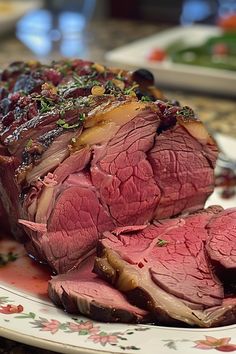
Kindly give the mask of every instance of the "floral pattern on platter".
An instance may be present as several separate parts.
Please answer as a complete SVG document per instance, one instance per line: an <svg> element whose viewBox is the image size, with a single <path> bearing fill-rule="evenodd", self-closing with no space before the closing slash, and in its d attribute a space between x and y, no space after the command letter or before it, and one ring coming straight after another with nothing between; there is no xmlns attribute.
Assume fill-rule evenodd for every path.
<svg viewBox="0 0 236 354"><path fill-rule="evenodd" d="M195 347L201 349L215 349L222 352L229 352L236 351L236 344L230 344L231 339L230 337L218 338L213 337L209 336L205 336L205 340L199 340L195 341L196 345Z"/></svg>
<svg viewBox="0 0 236 354"><path fill-rule="evenodd" d="M9 302L13 302L8 299L8 297L0 297L0 313L5 314L12 314L19 313L23 312L24 309L22 305L18 305L6 304Z"/></svg>
<svg viewBox="0 0 236 354"><path fill-rule="evenodd" d="M17 305L17 306L9 304L5 306L1 306L0 309L0 313L5 314L12 314L19 313L23 312L24 309L22 305Z"/></svg>
<svg viewBox="0 0 236 354"><path fill-rule="evenodd" d="M198 349L207 350L214 349L218 351L225 352L231 352L236 351L236 344L234 344L230 343L231 339L230 337L217 338L210 336L205 336L205 339L204 339L193 341L187 339L177 340L163 340L165 346L166 346L170 349L177 350L177 343L184 342L193 342L195 343L194 348Z"/></svg>
<svg viewBox="0 0 236 354"><path fill-rule="evenodd" d="M84 337L86 341L95 343L107 348L107 347L112 346L121 349L124 351L138 351L142 349L134 345L125 345L125 341L127 341L129 336L133 335L136 331L147 331L151 329L151 326L138 326L133 328L129 328L123 331L106 331L102 328L102 324L94 322L88 319L68 318L68 321L64 322L54 319L50 319L42 317L33 312L22 312L26 309L20 304L14 305L15 301L6 296L2 296L0 299L0 316L14 315L13 318L18 320L21 319L27 320L31 328L35 328L42 332L46 332L53 335L61 331L67 334L73 333L78 335ZM189 342L189 349L212 350L224 352L231 352L236 351L236 344L231 343L231 337L224 337L218 338L211 336L205 336L205 339L194 340L186 339L162 339L163 346L171 350L178 351L178 346L181 346L185 342Z"/></svg>
<svg viewBox="0 0 236 354"><path fill-rule="evenodd" d="M127 330L123 332L108 332L102 331L99 325L95 324L90 320L79 320L76 318L72 318L73 322L69 322L61 323L60 321L53 319L49 320L45 318L39 317L39 319L35 319L34 321L30 322L35 328L39 328L41 332L42 331L47 331L54 334L61 330L66 333L76 333L80 336L87 336L87 340L105 346L109 344L113 346L117 346L123 350L129 349L132 350L139 350L140 348L133 346L125 346L120 344L120 341L124 341L127 340L126 335L132 335L136 331L145 331L149 329L148 327L138 327L131 330Z"/></svg>
<svg viewBox="0 0 236 354"><path fill-rule="evenodd" d="M89 320L83 320L75 318L72 318L73 322L71 321L63 323L55 319L47 319L42 317L38 317L34 312L23 313L24 309L22 305L17 305L7 304L6 303L10 302L14 302L7 297L0 297L0 307L0 314L11 314L22 313L19 315L13 317L16 319L30 319L34 321L29 322L33 328L39 328L40 331L50 332L52 335L56 333L61 330L65 333L77 333L81 336L87 336L87 340L102 345L103 347L107 345L116 346L123 350L139 350L141 349L133 345L126 346L120 344L120 341L124 341L127 340L126 336L131 335L135 332L140 331L145 331L149 329L149 327L139 327L121 332L106 332L101 330L100 326ZM1 306L3 303L6 306Z"/></svg>

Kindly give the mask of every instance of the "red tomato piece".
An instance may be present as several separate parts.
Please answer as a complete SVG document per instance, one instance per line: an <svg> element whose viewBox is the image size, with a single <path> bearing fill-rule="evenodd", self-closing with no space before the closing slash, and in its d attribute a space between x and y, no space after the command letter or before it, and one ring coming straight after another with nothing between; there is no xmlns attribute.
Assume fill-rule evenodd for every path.
<svg viewBox="0 0 236 354"><path fill-rule="evenodd" d="M212 54L214 55L218 55L222 56L227 55L229 54L229 50L228 46L224 43L223 42L221 43L216 43L212 48Z"/></svg>
<svg viewBox="0 0 236 354"><path fill-rule="evenodd" d="M155 48L155 50L154 48L148 56L148 59L152 61L162 61L166 59L167 55L166 51L163 49L159 48Z"/></svg>

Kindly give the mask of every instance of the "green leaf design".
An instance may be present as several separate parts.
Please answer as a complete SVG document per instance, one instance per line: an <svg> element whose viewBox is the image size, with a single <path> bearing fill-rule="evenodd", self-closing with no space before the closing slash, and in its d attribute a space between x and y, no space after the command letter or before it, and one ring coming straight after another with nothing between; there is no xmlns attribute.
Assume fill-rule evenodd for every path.
<svg viewBox="0 0 236 354"><path fill-rule="evenodd" d="M60 323L59 329L64 330L62 331L66 331L68 327L67 323L62 323L61 325Z"/></svg>
<svg viewBox="0 0 236 354"><path fill-rule="evenodd" d="M0 297L0 305L11 302L14 302L10 300L9 301L9 297L3 296L4 297Z"/></svg>
<svg viewBox="0 0 236 354"><path fill-rule="evenodd" d="M172 340L168 341L165 345L166 346L170 349L177 350L177 348L176 344L174 340Z"/></svg>
<svg viewBox="0 0 236 354"><path fill-rule="evenodd" d="M99 333L99 336L107 336L108 334L109 333L103 331Z"/></svg>
<svg viewBox="0 0 236 354"><path fill-rule="evenodd" d="M51 334L54 334L57 330L61 330L65 333L75 333L69 329L69 325L71 322L60 323L58 321L38 316L33 312L26 313L21 313L20 315L14 316L14 319L29 319L34 320L29 322L33 328L37 328L40 330L45 327L50 333L50 327L46 328L48 323L50 326L52 321L58 322L55 324L56 328L55 327L56 331L52 328ZM137 327L139 328L134 328L127 330L123 332L112 332L100 331L97 335L102 337L111 336L116 336L119 341L125 341L128 339L124 336L134 334L135 331L144 331L150 329L150 327ZM140 348L132 345L128 346L124 346L117 343L111 343L107 342L103 343L99 343L103 346L107 344L118 347L123 350L140 350ZM78 335L87 336L91 335L91 331L86 329L82 329L78 331ZM2 296L0 299L0 305L6 303L13 302L15 301L9 300L8 296ZM83 320L73 317L72 320L77 324L82 324L87 322L87 320ZM169 341L165 345L171 348L171 343L175 341ZM92 324L93 326L93 321L90 321ZM3 321L9 321L8 319ZM93 328L98 328L97 326Z"/></svg>
<svg viewBox="0 0 236 354"><path fill-rule="evenodd" d="M31 319L35 319L36 315L35 313L31 312L27 313L22 313L21 315L17 316L13 317L15 318L20 319L27 319L27 318Z"/></svg>

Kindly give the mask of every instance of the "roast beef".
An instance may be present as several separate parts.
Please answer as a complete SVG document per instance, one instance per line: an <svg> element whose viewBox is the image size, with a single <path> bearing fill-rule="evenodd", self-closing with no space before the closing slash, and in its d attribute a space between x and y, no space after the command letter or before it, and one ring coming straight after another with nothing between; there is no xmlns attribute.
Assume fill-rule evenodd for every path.
<svg viewBox="0 0 236 354"><path fill-rule="evenodd" d="M3 203L11 217L12 230L18 238L25 243L29 253L41 261L47 262L56 272L61 273L77 268L81 262L96 246L97 241L103 232L127 225L146 224L155 218L161 219L202 208L206 199L214 189L214 167L218 149L200 121L188 107L182 108L167 101L156 100L152 77L138 84L140 73L133 78L132 74L124 71L108 69L100 65L79 60L54 63L50 66L34 63L15 63L2 73L0 112L1 119L0 139L5 151L0 158L1 187ZM145 90L145 96L139 89Z"/></svg>
<svg viewBox="0 0 236 354"><path fill-rule="evenodd" d="M201 210L214 187L214 168L217 155L217 147L203 125L190 108L166 100L154 86L153 76L143 69L132 73L123 70L109 69L99 64L80 60L72 60L43 65L37 62L15 62L2 72L0 86L0 214L8 214L13 233L26 247L31 256L50 265L56 273L65 273L53 277L49 284L49 295L55 303L71 313L80 313L99 321L122 322L143 322L153 320L159 324L208 327L236 323L236 301L232 284L235 278L235 210L222 211L222 207L211 207L205 210ZM94 261L94 253L96 246L98 255Z"/></svg>
<svg viewBox="0 0 236 354"><path fill-rule="evenodd" d="M79 313L99 321L108 322L118 322L137 323L150 321L150 317L147 311L144 310L132 305L128 302L123 294L102 280L92 272L94 261L94 255L88 258L80 265L79 269L68 273L56 276L49 282L49 295L53 302L59 306L63 306L68 313Z"/></svg>
<svg viewBox="0 0 236 354"><path fill-rule="evenodd" d="M155 223L138 232L125 232L121 233L114 231L112 233L106 232L103 239L98 243L98 256L95 262L95 271L101 276L129 296L130 300L137 305L145 304L146 308L155 315L157 323L172 324L179 324L179 322L205 327L213 326L223 320L225 311L233 311L231 324L235 322L235 301L231 302L230 309L226 310L223 302L224 294L223 286L213 273L205 253L204 245L208 237L207 223L213 218L220 219L221 207L211 207L200 213L180 218Z"/></svg>
<svg viewBox="0 0 236 354"><path fill-rule="evenodd" d="M209 236L206 243L206 250L209 257L214 267L215 271L223 282L227 285L230 283L236 284L236 209L232 208L224 211L211 220L207 227L208 229Z"/></svg>

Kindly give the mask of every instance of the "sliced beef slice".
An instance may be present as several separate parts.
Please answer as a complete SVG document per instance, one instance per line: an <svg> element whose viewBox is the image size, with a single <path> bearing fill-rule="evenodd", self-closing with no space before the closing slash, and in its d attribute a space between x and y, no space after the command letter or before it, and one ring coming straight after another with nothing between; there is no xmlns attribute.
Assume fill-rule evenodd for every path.
<svg viewBox="0 0 236 354"><path fill-rule="evenodd" d="M145 224L153 218L157 205L160 199L160 190L158 184L155 182L152 168L147 158L146 153L152 148L157 128L159 124L158 116L147 110L142 113L121 127L114 137L105 146L94 147L94 158L91 164L91 174L92 182L98 193L101 201L108 208L112 218L116 221L116 226L140 224Z"/></svg>
<svg viewBox="0 0 236 354"><path fill-rule="evenodd" d="M154 173L154 177L161 191L161 198L156 211L156 219L162 219L167 218L172 215L177 215L183 212L190 212L201 208L205 201L206 195L208 196L213 192L214 186L214 170L210 168L211 164L214 165L217 154L214 143L210 138L205 141L198 139L194 139L188 130L179 123L170 129L163 132L155 137L155 144L148 154L148 159L150 162Z"/></svg>
<svg viewBox="0 0 236 354"><path fill-rule="evenodd" d="M209 236L206 243L206 250L209 257L214 267L216 272L220 277L227 285L231 282L236 283L236 208L232 208L224 211L211 220L207 227L208 229Z"/></svg>
<svg viewBox="0 0 236 354"><path fill-rule="evenodd" d="M142 323L150 320L148 312L130 304L123 294L99 278L96 274L92 273L92 270L94 262L94 256L91 256L82 263L78 270L53 277L49 284L48 292L51 299L56 305L64 307L67 312L76 314L79 313L87 316L95 320L106 322Z"/></svg>
<svg viewBox="0 0 236 354"><path fill-rule="evenodd" d="M154 311L157 321L164 323L173 323L177 320L193 325L208 326L204 319L204 314L200 309L221 305L224 295L222 284L218 280L212 273L204 254L204 243L207 237L206 224L213 215L221 210L221 208L210 208L205 212L183 218L174 219L150 226L139 232L116 235L109 233L105 234L106 238L99 242L98 257L95 262L95 271L112 283L123 292L128 292L135 304L141 298L150 311Z"/></svg>
<svg viewBox="0 0 236 354"><path fill-rule="evenodd" d="M81 151L76 154L73 154L69 159L68 163L61 166L57 169L57 180L51 185L44 186L43 191L37 199L38 202L34 218L39 226L31 232L30 242L27 248L37 259L38 255L33 249L40 250L41 255L40 260L46 260L50 266L59 273L63 273L67 270L77 267L82 260L87 257L89 253L96 245L98 234L108 229L112 229L114 226L109 215L100 203L95 190L91 183L89 174L81 171L87 162L90 155L89 150ZM45 230L40 229L40 222L42 224L48 220L48 223ZM33 227L26 221L22 222L29 229Z"/></svg>

